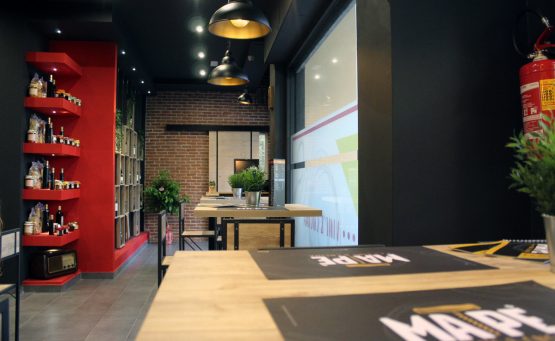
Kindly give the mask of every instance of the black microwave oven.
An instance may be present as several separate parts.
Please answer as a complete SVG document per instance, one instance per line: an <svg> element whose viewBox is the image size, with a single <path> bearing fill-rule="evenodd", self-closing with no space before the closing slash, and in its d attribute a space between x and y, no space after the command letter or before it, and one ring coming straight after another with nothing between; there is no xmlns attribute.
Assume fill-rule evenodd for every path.
<svg viewBox="0 0 555 341"><path fill-rule="evenodd" d="M48 279L76 272L78 267L77 262L77 254L75 250L51 249L34 254L30 263L30 274L32 278L39 279Z"/></svg>

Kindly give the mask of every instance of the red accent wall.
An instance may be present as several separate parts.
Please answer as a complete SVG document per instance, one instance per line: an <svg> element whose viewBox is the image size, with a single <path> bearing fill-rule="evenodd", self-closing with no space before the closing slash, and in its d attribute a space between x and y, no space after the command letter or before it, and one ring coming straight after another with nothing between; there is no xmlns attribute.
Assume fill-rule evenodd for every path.
<svg viewBox="0 0 555 341"><path fill-rule="evenodd" d="M115 43L105 42L79 42L55 41L50 43L50 50L54 52L65 52L83 68L83 74L81 78L74 80L61 79L57 84L58 89L63 89L82 100L82 116L77 119L69 119L61 118L56 120L56 132L62 124L68 136L81 139L81 156L77 161L67 160L59 160L60 167L65 163L66 178L80 180L82 184L80 199L76 200L66 208L67 213L80 222L81 236L77 244L78 254L81 272L114 272L121 262L115 263L114 232L114 175L115 167L114 154L117 64L117 47Z"/></svg>

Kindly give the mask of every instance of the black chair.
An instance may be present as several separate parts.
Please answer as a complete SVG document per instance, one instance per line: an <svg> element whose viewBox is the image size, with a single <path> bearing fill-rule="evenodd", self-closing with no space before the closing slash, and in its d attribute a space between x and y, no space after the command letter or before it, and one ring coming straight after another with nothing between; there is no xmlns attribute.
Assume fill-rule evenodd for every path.
<svg viewBox="0 0 555 341"><path fill-rule="evenodd" d="M217 226L214 230L194 230L185 228L185 203L181 203L179 213L179 250L185 250L186 245L188 246L193 250L201 251L202 249L195 241L193 238L200 238L205 237L209 239L209 243L214 243L214 250L218 249L218 244L221 240L221 236L219 236L218 230Z"/></svg>
<svg viewBox="0 0 555 341"><path fill-rule="evenodd" d="M167 222L167 215L166 211L161 211L158 215L158 285L159 287L165 274L170 264L173 257L171 256L167 256L166 240Z"/></svg>

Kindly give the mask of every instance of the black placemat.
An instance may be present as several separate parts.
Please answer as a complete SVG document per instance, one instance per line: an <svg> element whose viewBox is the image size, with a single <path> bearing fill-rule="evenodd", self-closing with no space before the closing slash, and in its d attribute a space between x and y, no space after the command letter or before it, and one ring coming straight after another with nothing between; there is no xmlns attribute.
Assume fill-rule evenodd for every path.
<svg viewBox="0 0 555 341"><path fill-rule="evenodd" d="M495 268L423 247L376 247L360 248L292 249L268 250L250 251L251 255L268 280L340 277L420 273L452 271L483 270Z"/></svg>
<svg viewBox="0 0 555 341"><path fill-rule="evenodd" d="M393 293L319 297L265 299L265 303L285 339L290 340L469 340L491 339L508 341L523 340L555 340L555 291L533 282L521 282L503 285L450 289Z"/></svg>

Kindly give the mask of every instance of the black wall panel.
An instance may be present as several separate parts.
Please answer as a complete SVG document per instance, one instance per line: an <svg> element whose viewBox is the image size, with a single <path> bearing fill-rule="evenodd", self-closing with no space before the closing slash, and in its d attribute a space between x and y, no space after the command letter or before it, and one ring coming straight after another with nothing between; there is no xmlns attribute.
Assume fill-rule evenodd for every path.
<svg viewBox="0 0 555 341"><path fill-rule="evenodd" d="M537 216L527 197L509 189L509 170L513 160L510 152L505 146L510 136L521 129L521 119L518 71L525 61L514 51L511 40L513 26L517 16L526 7L526 2L519 0L498 0L494 1L466 0L443 1L435 0L357 0L359 84L359 237L360 243L383 243L397 245L449 243L507 238L534 238L542 236L541 226L533 222ZM549 7L542 12L549 14L554 4L537 0L534 5Z"/></svg>

